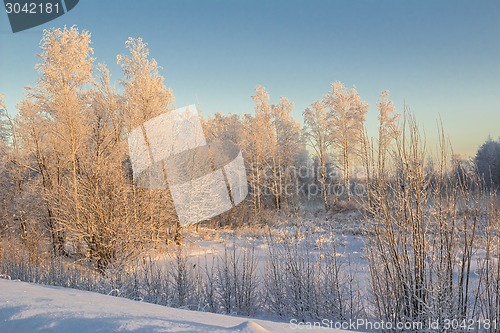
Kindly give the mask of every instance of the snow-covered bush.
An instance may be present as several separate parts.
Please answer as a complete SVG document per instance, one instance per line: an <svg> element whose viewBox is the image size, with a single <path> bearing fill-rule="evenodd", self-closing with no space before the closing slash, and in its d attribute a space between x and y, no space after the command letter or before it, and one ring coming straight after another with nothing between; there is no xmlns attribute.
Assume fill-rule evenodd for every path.
<svg viewBox="0 0 500 333"><path fill-rule="evenodd" d="M374 316L385 321L396 322L420 322L427 328L431 322L439 321L442 325L446 320L490 319L494 314L486 313L493 308L488 304L485 311L480 309L481 298L487 298L483 305L491 301L498 301L498 294L493 293L498 276L493 267L481 260L491 263L492 252L482 255L484 244L489 244L489 251L496 251L493 244L497 243L498 225L493 228L490 202L490 193L486 192L482 182L473 172L461 174L461 181L457 181L448 163L450 159L443 135L436 168L428 168L425 163L427 155L424 143L414 119L410 118L397 141L392 160L394 168L385 170L374 168L371 173L371 181L365 203L367 212L368 242L366 252L369 262ZM479 279L474 267L477 259L483 262L483 269Z"/></svg>
<svg viewBox="0 0 500 333"><path fill-rule="evenodd" d="M259 281L257 278L257 264L253 248L238 251L235 244L230 247L225 246L224 254L218 257L216 272L217 280L217 286L216 290L222 307L226 313L244 315L254 315L258 310L258 305L259 301L257 292Z"/></svg>
<svg viewBox="0 0 500 333"><path fill-rule="evenodd" d="M289 234L284 233L278 238L268 236L269 255L263 275L264 280L263 284L265 299L264 304L269 311L283 317L292 318L305 321L313 319L320 320L324 318L335 319L342 319L353 318L361 314L362 306L358 287L350 262L337 251L334 244L318 246L310 242L311 238L299 239Z"/></svg>

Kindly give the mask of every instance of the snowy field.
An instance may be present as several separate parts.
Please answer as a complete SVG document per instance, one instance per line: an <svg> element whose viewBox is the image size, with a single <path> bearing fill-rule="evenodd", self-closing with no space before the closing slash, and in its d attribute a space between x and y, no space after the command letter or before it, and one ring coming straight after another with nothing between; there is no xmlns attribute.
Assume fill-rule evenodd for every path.
<svg viewBox="0 0 500 333"><path fill-rule="evenodd" d="M0 279L0 332L7 333L52 332L56 333L77 332L81 333L100 332L244 332L251 333L308 331L335 332L346 332L337 330L323 328L316 330L294 328L288 323L270 321L176 309L110 296L95 293L57 287L37 285L23 282Z"/></svg>
<svg viewBox="0 0 500 333"><path fill-rule="evenodd" d="M102 294L60 287L26 283L18 280L0 279L0 333L49 332L217 332L296 332L305 331L346 332L325 327L313 329L291 324L287 316L279 318L270 314L260 313L255 317L216 314L209 312L192 311L159 305L127 299L121 290L110 289L110 294L118 294L123 297L108 296L106 290L101 290ZM189 267L204 267L213 263L220 263L226 252L236 245L238 252L253 249L258 278L262 279L269 257L269 244L266 240L269 230L243 228L237 231L200 228L198 232L187 231L183 250ZM317 220L305 222L295 226L286 224L271 231L275 242L279 242L285 234L296 236L298 244L310 244L310 256L319 257L322 252L319 248L335 243L338 256L344 259L349 258L359 280L367 280L366 264L362 256L363 239L352 227L358 225L351 220L357 220L357 216L352 219L342 217L343 222L350 221L340 228L336 220L337 231L332 233L330 221L321 223ZM170 249L165 252L155 254L155 261L163 270L165 277L175 269L175 261L174 250Z"/></svg>
<svg viewBox="0 0 500 333"><path fill-rule="evenodd" d="M309 262L303 258L311 258L314 267L323 267L333 263L322 257L328 255L339 260L335 264L342 269L340 281L360 291L359 297L351 299L360 302L362 309L370 305L369 270L365 247L366 237L358 213L350 212L327 216L310 217L298 223L286 223L269 228L212 229L205 227L186 230L182 254L188 274L184 276L191 279L212 266L212 278L223 279L223 262L231 261L232 249L236 249L236 260L244 266L241 255L251 253L255 261L256 275L254 282L258 281L257 303L259 307L247 317L238 307L226 312L232 315L223 315L224 293L219 294L214 314L208 306L199 307L206 299L198 299L199 291L194 279L183 285L189 295L185 304L175 304L176 296L170 296L157 305L145 301L159 301L153 295L174 295L179 287L175 280L175 275L180 273L174 244L162 250L151 253L151 273L158 269L160 279L141 281L143 287L160 282L171 281L167 289L155 289L152 295L142 289L143 293L134 297L127 293L128 283L113 287L104 283L94 285L101 293L22 282L18 280L0 279L0 333L61 332L271 332L341 332L372 331L362 325L345 331L332 329L338 323L347 323L351 320L339 321L341 317L324 312L322 318L338 318L328 329L323 321L315 322L316 328L310 326L312 318L305 312L297 317L306 322L297 325L289 308L280 316L270 311L267 297L276 297L280 294L266 294L264 286L269 286L269 263L273 261L271 254L280 261L299 265L301 274L296 277L307 285L309 266L300 266ZM478 258L485 255L483 249L479 249L472 255L470 284L475 286L479 277ZM324 298L314 298L326 308L336 307L338 303L329 289L323 294L317 294ZM372 322L378 321L365 312L359 312L346 318L364 318ZM283 286L293 286L295 281L286 278L278 281ZM290 298L282 299L280 304L292 303L296 300L291 292ZM275 251L281 249L291 249L291 253ZM225 285L220 283L218 291L225 290ZM137 266L136 270L142 273L143 267ZM350 300L347 293L342 301ZM319 274L312 280L325 277ZM283 276L287 276L287 270L282 270ZM342 286L341 292L349 291ZM327 299L334 302L321 303ZM321 282L314 287L322 287Z"/></svg>

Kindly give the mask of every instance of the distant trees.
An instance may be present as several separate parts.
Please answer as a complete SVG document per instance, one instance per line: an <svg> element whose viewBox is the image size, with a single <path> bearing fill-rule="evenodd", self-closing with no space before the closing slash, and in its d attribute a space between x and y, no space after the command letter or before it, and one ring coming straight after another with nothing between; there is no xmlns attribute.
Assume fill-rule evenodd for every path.
<svg viewBox="0 0 500 333"><path fill-rule="evenodd" d="M269 103L269 95L263 86L256 86L255 94L252 98L255 104L255 116L251 115L245 115L245 143L244 150L250 166L250 185L253 199L254 209L260 209L262 204L262 197L265 196L268 180L266 177L266 169L269 165L270 161L269 157L274 155L276 146L276 138L272 127L271 116L271 106Z"/></svg>
<svg viewBox="0 0 500 333"><path fill-rule="evenodd" d="M37 234L43 235L50 246L53 256L72 256L89 261L101 272L116 266L142 249L180 238L180 226L169 190L142 189L133 179L126 137L131 130L142 127L145 122L174 108L174 94L165 84L157 62L150 58L148 46L141 38L130 38L124 43L128 53L116 56L123 73L123 92L119 93L112 85L109 72L105 65L94 63L90 32L71 28L45 30L37 67L39 78L34 86L28 88L26 96L17 106L19 112L14 120L0 117L0 150L4 162L3 173L18 190L18 202L30 202L39 209L20 214L14 204L4 209L5 215L21 216L22 233L30 237L30 232L24 225L26 221L36 221ZM351 171L365 141L364 122L368 107L354 87L348 88L336 81L327 94L304 111L304 129L293 116L294 103L285 97L280 97L274 104L265 88L258 84L253 95L254 113L239 115L218 115L202 120L207 140L230 141L241 148L246 164L250 193L247 202L257 214L263 209L296 211L305 200L320 194L326 210L331 208L327 189L335 181L331 171L339 168L343 173L343 188L349 200ZM396 117L387 93L383 93L379 107L381 118L380 145L385 147L393 134ZM309 158L306 144L312 149L313 159ZM0 109L6 115L2 98Z"/></svg>
<svg viewBox="0 0 500 333"><path fill-rule="evenodd" d="M322 100L314 102L304 113L305 135L314 151L319 164L319 180L321 184L323 200L326 209L328 209L326 174L326 166L327 156L335 155L341 162L340 167L343 173L343 190L347 195L348 200L350 200L351 192L350 174L352 166L352 159L362 157L362 144L365 138L364 124L368 106L360 97L355 88L348 89L340 82L331 83L331 89Z"/></svg>
<svg viewBox="0 0 500 333"><path fill-rule="evenodd" d="M242 147L245 138L244 125L240 116L235 114L225 115L219 112L212 117L207 118L203 120L203 124L205 132L205 135L208 141L230 141L238 146Z"/></svg>
<svg viewBox="0 0 500 333"><path fill-rule="evenodd" d="M489 138L486 142L481 145L477 152L474 160L476 165L477 171L484 180L487 186L492 186L496 187L500 186L500 139L496 141Z"/></svg>
<svg viewBox="0 0 500 333"><path fill-rule="evenodd" d="M271 104L269 95L263 86L258 85L252 98L255 104L255 114L244 114L241 118L236 115L223 115L219 113L212 117L204 120L204 124L206 135L209 140L229 140L241 147L246 161L251 200L255 211L262 208L265 203L266 199L271 199L271 205L278 210L283 208L284 203L293 199L295 193L286 193L287 185L294 181L295 173L293 169L296 165L299 154L304 151L301 128L300 124L292 117L293 102L282 96L277 104Z"/></svg>
<svg viewBox="0 0 500 333"><path fill-rule="evenodd" d="M304 111L304 129L292 116L293 103L286 98L281 97L278 104L271 104L269 95L263 86L257 86L253 98L255 105L255 115L244 114L241 119L235 115L226 116L219 114L212 118L205 119L205 129L209 138L221 138L238 141L243 150L248 169L248 176L254 210L262 209L265 199L271 199L272 205L277 210L284 208L285 198L293 201L293 205L299 204L299 199L316 197L320 193L326 211L331 207L328 197L329 191L333 185L342 190L337 195L344 193L350 198L350 172L355 161L363 156L362 145L365 139L364 122L368 107L354 88L348 89L339 81L332 85L332 90L321 100L315 102ZM384 128L380 135L383 140L389 140L388 136L393 135L397 118L394 114L393 107L386 94L382 102L384 111L382 122ZM335 168L343 171L343 188L331 183L336 177ZM307 150L306 146L312 148L314 163L304 159L304 154ZM312 173L316 182L307 187L300 186ZM333 164L337 160L341 161L340 165Z"/></svg>

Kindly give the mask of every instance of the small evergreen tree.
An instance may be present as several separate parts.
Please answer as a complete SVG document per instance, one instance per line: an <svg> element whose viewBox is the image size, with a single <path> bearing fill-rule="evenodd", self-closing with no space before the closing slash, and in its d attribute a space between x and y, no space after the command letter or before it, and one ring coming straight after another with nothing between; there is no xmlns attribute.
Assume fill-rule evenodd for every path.
<svg viewBox="0 0 500 333"><path fill-rule="evenodd" d="M477 170L479 174L484 180L487 186L491 186L496 187L500 186L500 139L495 141L490 138L484 143L483 143L478 150L475 157L475 162Z"/></svg>

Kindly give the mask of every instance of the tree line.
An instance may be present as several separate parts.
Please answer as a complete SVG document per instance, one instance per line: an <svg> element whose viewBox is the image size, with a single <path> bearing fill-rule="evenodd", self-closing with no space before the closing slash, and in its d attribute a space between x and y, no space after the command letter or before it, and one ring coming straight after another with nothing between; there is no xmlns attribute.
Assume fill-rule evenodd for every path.
<svg viewBox="0 0 500 333"><path fill-rule="evenodd" d="M90 32L71 28L44 30L37 66L38 78L36 84L26 88L25 97L17 104L18 114L10 118L2 99L2 119L0 136L2 140L2 226L18 227L22 241L35 241L47 236L54 256L75 255L90 260L100 270L130 256L139 249L170 240L178 231L174 207L168 192L142 189L134 184L126 142L126 134L146 121L175 108L175 100L172 90L167 88L156 61L150 58L147 44L141 39L129 38L125 44L128 53L116 56L123 73L120 93L111 83L109 70L102 64L96 64ZM268 92L258 85L252 98L255 104L255 114L231 115L217 114L202 120L207 140L229 140L241 147L246 163L250 189L247 205L254 211L262 209L292 209L300 204L301 194L285 195L286 184L317 182L322 186L324 205L328 208L328 199L323 188L328 180L325 170L333 165L332 154L334 147L342 154L342 165L347 185L351 160L358 152L358 143L362 135L364 117L368 108L354 88L348 89L337 81L323 100L316 102L305 113L304 129L292 116L293 102L282 96L277 104L271 104ZM300 176L291 170L311 167L306 144L312 144L318 172Z"/></svg>
<svg viewBox="0 0 500 333"><path fill-rule="evenodd" d="M184 306L203 299L196 309L254 314L259 303L269 313L306 320L324 317L345 319L368 315L389 322L443 323L446 319L500 321L499 205L495 192L500 184L500 141L488 139L470 162L454 156L441 129L437 154L432 160L416 121L406 110L400 117L387 91L382 92L376 106L379 120L377 138L369 138L364 124L368 106L356 90L335 81L322 98L303 111L303 126L292 116L293 102L282 96L275 105L263 86L257 86L253 94L254 112L201 117L207 141L230 141L242 149L250 191L247 199L235 208L207 222L219 225L265 224L284 216L293 220L286 235L269 234L266 269L257 276L254 248L237 254L235 244L209 266L192 265L180 251L168 268L146 256L170 242L182 243L182 233L169 190L143 189L134 182L126 134L150 119L176 108L173 91L165 85L158 63L150 57L148 46L142 39L129 38L125 44L127 53L116 56L124 76L116 90L105 65L94 63L90 32L71 28L45 30L40 46L37 83L28 88L15 117L10 117L0 94L0 273L27 280L60 284L103 291L101 283L130 297L173 306ZM307 212L326 212L325 216L342 207L358 209L368 275L368 291L361 285L348 258L338 259L335 240L318 255L313 233L302 239L300 227ZM322 225L336 235L336 226L325 218Z"/></svg>
<svg viewBox="0 0 500 333"><path fill-rule="evenodd" d="M10 118L2 96L0 107L2 114L0 125L0 200L0 233L15 232L22 243L41 252L47 242L53 256L73 256L90 262L101 272L112 266L121 265L139 252L173 240L180 242L180 230L173 203L168 191L143 189L134 184L126 139L126 134L146 121L176 108L174 93L165 85L158 63L150 57L147 44L140 38L129 38L124 45L128 53L116 56L123 74L120 91L111 83L110 74L106 66L95 62L90 32L71 28L44 30L37 66L38 80L34 86L26 88L25 98L17 105L18 114ZM303 113L303 126L291 115L295 104L286 97L280 97L278 104L271 104L269 92L258 84L252 97L255 106L252 114L219 114L201 119L208 142L230 140L241 148L245 160L250 191L247 200L233 212L214 219L219 221L241 219L243 224L263 210L290 211L312 208L329 210L340 201L350 202L355 188L354 179L366 186L387 177L391 156L390 148L395 146L400 135L399 116L387 90L381 93L377 108L379 115L379 133L375 140L368 139L364 123L369 107L354 87L349 88L340 82L334 82L321 100L312 103ZM481 148L476 159L478 169L486 176L491 175L491 183L498 184L498 143L491 141ZM364 169L362 181L350 174L354 167Z"/></svg>

